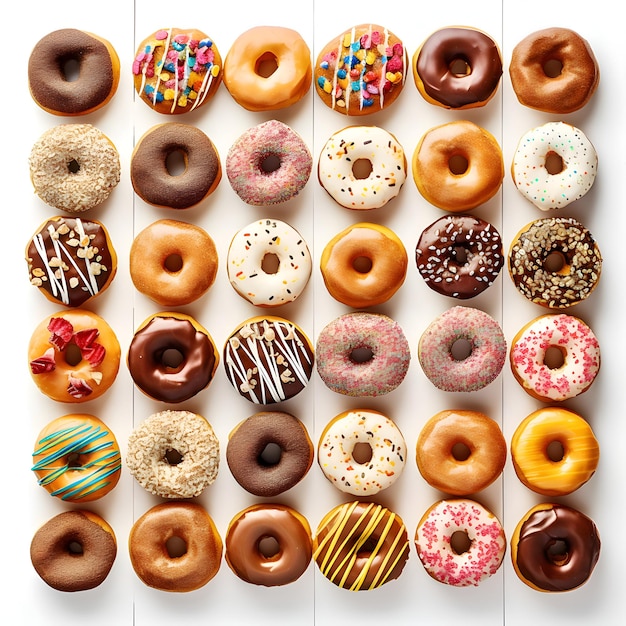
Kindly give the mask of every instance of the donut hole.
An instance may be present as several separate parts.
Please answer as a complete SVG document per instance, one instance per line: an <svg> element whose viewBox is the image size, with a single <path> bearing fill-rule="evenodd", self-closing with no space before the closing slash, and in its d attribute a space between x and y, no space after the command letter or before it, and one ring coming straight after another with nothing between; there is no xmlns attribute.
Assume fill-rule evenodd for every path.
<svg viewBox="0 0 626 626"><path fill-rule="evenodd" d="M471 74L471 66L469 62L464 56L453 58L448 65L450 73L456 77L463 77Z"/></svg>
<svg viewBox="0 0 626 626"><path fill-rule="evenodd" d="M370 160L365 158L360 158L355 160L352 166L352 173L355 179L362 180L369 178L373 170L372 164Z"/></svg>
<svg viewBox="0 0 626 626"><path fill-rule="evenodd" d="M377 537L369 537L365 541L360 548L357 553L357 558L368 559L371 555L376 549L379 541Z"/></svg>
<svg viewBox="0 0 626 626"><path fill-rule="evenodd" d="M174 449L168 449L164 456L164 461L171 466L175 466L180 464L183 460L183 455L178 451Z"/></svg>
<svg viewBox="0 0 626 626"><path fill-rule="evenodd" d="M549 346L546 350L543 361L544 365L550 369L555 370L560 369L564 365L565 361L565 352L563 348L559 346Z"/></svg>
<svg viewBox="0 0 626 626"><path fill-rule="evenodd" d="M451 548L455 554L460 555L466 553L470 550L472 542L468 535L466 531L460 530L453 532L450 538L450 544Z"/></svg>
<svg viewBox="0 0 626 626"><path fill-rule="evenodd" d="M65 350L64 356L66 364L72 367L76 367L82 360L82 356L81 349L74 343L69 343Z"/></svg>
<svg viewBox="0 0 626 626"><path fill-rule="evenodd" d="M451 255L453 260L459 265L466 265L469 260L469 255L468 250L465 246L461 245L455 245L452 250L452 254Z"/></svg>
<svg viewBox="0 0 626 626"><path fill-rule="evenodd" d="M282 455L282 450L280 446L273 442L271 442L265 445L265 446L257 458L259 465L266 467L271 467L276 466L280 462Z"/></svg>
<svg viewBox="0 0 626 626"><path fill-rule="evenodd" d="M187 553L187 542L182 538L178 536L172 536L166 541L165 546L169 557L173 559L179 558L183 556Z"/></svg>
<svg viewBox="0 0 626 626"><path fill-rule="evenodd" d="M355 462L359 464L366 464L370 462L373 455L373 451L370 444L363 442L357 442L353 448L352 453L352 457Z"/></svg>
<svg viewBox="0 0 626 626"><path fill-rule="evenodd" d="M179 349L175 348L169 348L164 350L161 356L161 365L167 369L178 370L184 361L184 355Z"/></svg>
<svg viewBox="0 0 626 626"><path fill-rule="evenodd" d="M544 260L543 265L543 269L549 272L558 274L558 273L562 272L567 265L565 255L560 251L551 251Z"/></svg>
<svg viewBox="0 0 626 626"><path fill-rule="evenodd" d="M448 161L448 167L451 174L458 176L464 175L468 170L469 166L469 162L467 158L460 154L454 154Z"/></svg>
<svg viewBox="0 0 626 626"><path fill-rule="evenodd" d="M75 82L79 79L80 73L80 62L78 58L72 56L61 58L60 64L60 68L63 79L67 82Z"/></svg>
<svg viewBox="0 0 626 626"><path fill-rule="evenodd" d="M66 463L68 468L77 468L82 466L81 457L80 453L73 452L68 455L66 459Z"/></svg>
<svg viewBox="0 0 626 626"><path fill-rule="evenodd" d="M74 556L81 556L85 553L82 544L77 540L70 540L67 545L67 551L69 555Z"/></svg>
<svg viewBox="0 0 626 626"><path fill-rule="evenodd" d="M187 154L182 150L173 150L167 154L165 161L165 166L167 171L170 176L179 176L186 172L188 160Z"/></svg>
<svg viewBox="0 0 626 626"><path fill-rule="evenodd" d="M551 78L556 78L560 76L562 72L563 68L563 63L558 59L549 59L542 65L542 69L546 77Z"/></svg>
<svg viewBox="0 0 626 626"><path fill-rule="evenodd" d="M549 151L546 156L545 161L545 168L550 175L557 175L561 173L565 169L563 160L560 155L553 151Z"/></svg>
<svg viewBox="0 0 626 626"><path fill-rule="evenodd" d="M374 356L374 353L372 349L366 346L360 346L352 349L349 355L350 360L354 363L361 364L366 363L372 360Z"/></svg>
<svg viewBox="0 0 626 626"><path fill-rule="evenodd" d="M78 173L80 169L80 165L76 159L72 159L68 162L67 167L68 171L70 174L74 174Z"/></svg>
<svg viewBox="0 0 626 626"><path fill-rule="evenodd" d="M553 564L557 566L563 566L567 564L569 560L569 546L567 540L556 538L549 542L545 549L546 558Z"/></svg>
<svg viewBox="0 0 626 626"><path fill-rule="evenodd" d="M183 260L181 255L177 253L173 253L168 255L165 259L163 266L165 270L170 273L177 273L182 269L183 265Z"/></svg>
<svg viewBox="0 0 626 626"><path fill-rule="evenodd" d="M462 462L467 460L471 456L471 451L469 447L463 442L457 442L452 446L451 453L453 457L456 461Z"/></svg>
<svg viewBox="0 0 626 626"><path fill-rule="evenodd" d="M549 443L546 448L546 455L549 460L556 463L561 462L565 456L565 452L563 444L560 441L556 440Z"/></svg>
<svg viewBox="0 0 626 626"><path fill-rule="evenodd" d="M277 254L272 253L268 253L264 255L261 263L261 267L262 271L266 274L277 274L279 270L280 264L280 260Z"/></svg>
<svg viewBox="0 0 626 626"><path fill-rule="evenodd" d="M272 536L264 536L259 539L257 546L257 550L260 555L267 559L271 559L277 556L280 552L280 546L276 538Z"/></svg>
<svg viewBox="0 0 626 626"><path fill-rule="evenodd" d="M279 155L273 154L268 154L262 157L259 164L261 172L266 174L270 174L280 169L281 165L281 161Z"/></svg>
<svg viewBox="0 0 626 626"><path fill-rule="evenodd" d="M373 263L371 258L364 256L359 256L353 259L352 264L353 269L358 273L362 274L366 274L370 272L373 266Z"/></svg>
<svg viewBox="0 0 626 626"><path fill-rule="evenodd" d="M278 68L278 61L276 56L270 52L265 52L256 60L255 67L255 74L263 78L269 78L275 73Z"/></svg>
<svg viewBox="0 0 626 626"><path fill-rule="evenodd" d="M457 338L453 343L450 349L450 353L452 357L455 361L463 361L471 355L472 351L472 345L471 341L465 338Z"/></svg>

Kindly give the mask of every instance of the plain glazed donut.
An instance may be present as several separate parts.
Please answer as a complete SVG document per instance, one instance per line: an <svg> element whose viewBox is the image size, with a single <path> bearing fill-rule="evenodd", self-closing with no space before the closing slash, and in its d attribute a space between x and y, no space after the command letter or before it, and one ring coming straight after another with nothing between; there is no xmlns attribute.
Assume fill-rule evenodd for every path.
<svg viewBox="0 0 626 626"><path fill-rule="evenodd" d="M417 526L415 540L418 555L427 573L438 582L457 587L476 586L497 572L501 565L506 547L505 533L499 521L493 513L477 502L467 499L456 499L442 500L434 504L425 512ZM456 534L465 535L465 539L469 546L456 550Z"/></svg>
<svg viewBox="0 0 626 626"><path fill-rule="evenodd" d="M456 306L446 311L432 322L425 330L420 338L418 348L418 357L424 373L429 380L440 390L453 392L468 392L480 390L495 380L500 373L506 360L507 345L502 329L496 320L481 310L467 307ZM470 353L465 358L457 359L454 354L455 345L459 340L469 343Z"/></svg>
<svg viewBox="0 0 626 626"><path fill-rule="evenodd" d="M599 371L601 362L599 342L590 327L579 318L564 314L550 314L538 317L521 328L512 340L510 350L510 364L515 378L527 393L537 399L546 402L558 402L573 398L585 392L593 383ZM556 353L556 362L552 364L549 349Z"/></svg>
<svg viewBox="0 0 626 626"><path fill-rule="evenodd" d="M222 540L210 515L200 504L189 502L167 502L156 505L144 513L132 526L129 537L129 553L132 567L142 582L148 586L162 591L177 592L189 592L203 587L216 575L220 567L223 547ZM179 555L180 550L173 540L181 540L184 545L184 552Z"/></svg>
<svg viewBox="0 0 626 626"><path fill-rule="evenodd" d="M55 115L72 116L83 115L94 112L109 102L117 90L120 76L120 63L118 55L110 42L94 34L74 29L60 29L48 34L38 41L31 52L28 62L28 80L30 93L37 105L46 111ZM77 76L69 78L66 72L69 62L75 62L77 66Z"/></svg>
<svg viewBox="0 0 626 626"><path fill-rule="evenodd" d="M293 582L302 576L307 569L312 557L312 540L310 527L305 517L291 507L279 504L257 504L249 507L238 513L229 523L225 539L225 560L236 576L248 583L268 587L282 586Z"/></svg>
<svg viewBox="0 0 626 626"><path fill-rule="evenodd" d="M406 179L407 160L404 150L395 137L384 129L374 126L349 126L333 134L322 148L318 163L318 180L330 196L340 205L348 209L368 210L382 207L398 195Z"/></svg>
<svg viewBox="0 0 626 626"><path fill-rule="evenodd" d="M560 504L542 503L531 508L518 523L511 538L511 556L514 569L520 580L533 589L544 592L560 592L573 590L583 585L590 577L600 556L601 543L597 528L593 521L583 513L571 507Z"/></svg>
<svg viewBox="0 0 626 626"><path fill-rule="evenodd" d="M216 480L219 468L219 442L211 426L203 416L187 411L173 411L167 410L153 414L143 421L129 436L127 451L126 462L130 472L140 485L150 493L165 498L191 498L199 495Z"/></svg>
<svg viewBox="0 0 626 626"><path fill-rule="evenodd" d="M310 50L303 38L295 30L277 26L256 26L242 33L233 43L224 60L224 84L235 101L244 108L251 111L268 111L286 108L302 99L311 88L312 70Z"/></svg>
<svg viewBox="0 0 626 626"><path fill-rule="evenodd" d="M120 161L118 152L111 140L99 130L90 124L62 124L46 130L32 147L29 158L30 176L35 192L43 202L56 209L71 213L78 213L89 210L103 203L120 181Z"/></svg>
<svg viewBox="0 0 626 626"><path fill-rule="evenodd" d="M497 422L483 413L467 410L444 410L431 417L420 431L416 446L416 460L419 472L430 486L452 495L463 496L481 491L493 483L502 473L507 455L507 443Z"/></svg>
<svg viewBox="0 0 626 626"><path fill-rule="evenodd" d="M84 309L75 309L70 311L57 313L47 317L35 328L30 340L28 350L28 359L32 378L39 390L52 399L60 402L77 403L96 399L106 392L116 379L119 369L121 351L118 339L109 325L98 315Z"/></svg>
<svg viewBox="0 0 626 626"><path fill-rule="evenodd" d="M311 255L306 242L297 230L283 221L265 218L251 223L238 231L233 237L229 246L227 258L227 269L230 283L238 294L255 306L271 308L289 303L299 297L308 283L312 269Z"/></svg>
<svg viewBox="0 0 626 626"><path fill-rule="evenodd" d="M33 455L33 470L41 486L53 496L67 502L82 503L93 501L106 495L117 485L121 472L121 459L119 446L114 433L97 417L87 414L68 414L52 420L42 429L37 438Z"/></svg>
<svg viewBox="0 0 626 626"><path fill-rule="evenodd" d="M498 230L491 224L479 218L466 215L447 215L435 221L422 231L416 247L416 264L419 272L428 287L440 294L460 299L470 299L480 294L495 282L504 264L504 256L502 240Z"/></svg>
<svg viewBox="0 0 626 626"><path fill-rule="evenodd" d="M348 227L333 237L324 247L320 261L320 267L324 283L331 296L338 301L354 308L364 308L380 304L389 300L403 284L406 276L408 261L407 252L400 238L390 229L382 225L373 223L357 223Z"/></svg>
<svg viewBox="0 0 626 626"><path fill-rule="evenodd" d="M414 54L412 61L413 76L419 92L428 103L450 109L461 110L485 106L496 93L503 72L501 55L498 45L489 35L474 28L458 26L440 29L429 36L418 48Z"/></svg>
<svg viewBox="0 0 626 626"><path fill-rule="evenodd" d="M171 122L157 125L151 128L142 135L136 144L131 156L130 170L131 182L135 193L150 205L180 210L190 208L199 204L214 192L222 178L222 173L219 155L213 143L205 133L197 127L180 123ZM184 168L181 172L170 171L168 159L181 154Z"/></svg>
<svg viewBox="0 0 626 626"><path fill-rule="evenodd" d="M377 411L371 410L351 410L339 414L329 422L321 433L318 445L318 462L326 478L339 490L352 495L365 496L374 495L392 485L400 476L404 468L406 460L406 446L404 438L399 428L390 418Z"/></svg>
<svg viewBox="0 0 626 626"><path fill-rule="evenodd" d="M330 510L320 522L313 539L313 557L320 571L326 579L341 588L356 591L375 589L398 578L401 574L409 557L409 542L406 528L400 516L386 507L373 503L355 501L341 504Z"/></svg>
<svg viewBox="0 0 626 626"><path fill-rule="evenodd" d="M240 422L229 434L226 452L226 459L232 475L240 486L253 495L264 497L274 497L283 493L298 484L307 474L312 464L314 456L314 449L305 426L299 419L288 413L263 411L255 414Z"/></svg>
<svg viewBox="0 0 626 626"><path fill-rule="evenodd" d="M518 43L513 49L509 69L512 85L518 100L522 105L545 112L562 115L576 111L586 105L596 91L600 76L599 67L590 44L578 34L570 29L553 27L533 32Z"/></svg>
<svg viewBox="0 0 626 626"><path fill-rule="evenodd" d="M419 192L429 202L440 209L456 213L472 210L494 197L501 187L504 176L504 165L501 148L493 135L488 131L469 121L459 120L432 128L421 137L413 154L412 165L413 176Z"/></svg>
<svg viewBox="0 0 626 626"><path fill-rule="evenodd" d="M300 193L308 181L311 173L312 161L310 151L300 136L288 126L277 120L269 120L249 129L237 138L228 151L225 166L228 179L233 189L243 202L255 206L279 204L288 201Z"/></svg>
<svg viewBox="0 0 626 626"><path fill-rule="evenodd" d="M193 224L171 219L162 219L153 223L140 232L133 241L130 251L130 275L136 289L160 305L170 307L188 304L195 301L207 292L215 280L218 268L218 255L215 243L205 230Z"/></svg>
<svg viewBox="0 0 626 626"><path fill-rule="evenodd" d="M30 556L33 567L42 580L55 590L66 592L84 591L95 588L102 584L109 574L117 555L117 544L114 531L105 520L95 513L84 510L74 510L61 513L50 519L37 530L32 539L30 546Z"/></svg>
<svg viewBox="0 0 626 626"><path fill-rule="evenodd" d="M387 394L399 386L407 374L411 358L409 345L401 326L386 315L366 312L352 312L340 316L326 325L318 335L316 350L317 369L320 377L328 388L337 393L357 397L374 397Z"/></svg>

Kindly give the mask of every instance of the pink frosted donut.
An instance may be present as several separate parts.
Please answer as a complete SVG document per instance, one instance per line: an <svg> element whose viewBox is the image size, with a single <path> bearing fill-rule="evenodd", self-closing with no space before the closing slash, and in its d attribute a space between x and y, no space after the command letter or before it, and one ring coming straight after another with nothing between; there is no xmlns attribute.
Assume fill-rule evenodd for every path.
<svg viewBox="0 0 626 626"><path fill-rule="evenodd" d="M318 337L316 348L316 357L318 373L326 385L332 390L341 394L357 397L367 396L372 397L383 395L393 391L403 380L408 370L410 359L410 347L402 329L397 322L382 314L359 312L353 312L342 315L323 328Z"/></svg>
<svg viewBox="0 0 626 626"><path fill-rule="evenodd" d="M500 373L506 359L507 347L503 332L497 321L481 310L468 307L457 306L450 309L437 318L429 325L420 338L418 349L418 357L425 375L438 388L444 391L459 392L467 392L479 390L491 383ZM469 352L468 356L455 354L457 344L466 342Z"/></svg>

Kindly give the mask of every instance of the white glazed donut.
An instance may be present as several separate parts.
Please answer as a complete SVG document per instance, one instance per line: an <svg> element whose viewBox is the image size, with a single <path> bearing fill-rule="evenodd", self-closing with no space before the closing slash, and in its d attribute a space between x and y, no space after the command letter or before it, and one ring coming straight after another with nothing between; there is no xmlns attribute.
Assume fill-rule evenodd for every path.
<svg viewBox="0 0 626 626"><path fill-rule="evenodd" d="M230 244L227 260L227 267L230 283L238 294L253 304L260 307L273 307L285 304L294 300L300 295L308 283L312 269L311 257L307 244L298 231L284 222L272 219L262 219L248 225L235 234ZM274 257L278 267L265 269L268 256Z"/></svg>
<svg viewBox="0 0 626 626"><path fill-rule="evenodd" d="M374 495L392 485L401 474L406 460L406 445L402 433L392 420L378 411L368 410L351 410L339 414L329 422L321 434L318 446L318 462L327 479L343 492L355 495L364 496ZM366 449L362 458L357 448L361 444L370 448L371 459Z"/></svg>
<svg viewBox="0 0 626 626"><path fill-rule="evenodd" d="M564 207L584 196L594 183L598 161L594 147L582 131L575 127L563 122L550 122L532 129L523 135L518 144L512 163L511 171L514 182L520 192L538 208L545 211ZM550 165L550 158L557 163Z"/></svg>
<svg viewBox="0 0 626 626"><path fill-rule="evenodd" d="M395 137L383 129L375 126L351 126L339 131L330 137L321 152L318 167L318 178L324 188L337 203L348 209L365 210L382 207L398 195L406 179L406 157L403 149ZM355 167L358 161L368 162L371 170L365 178L361 178Z"/></svg>

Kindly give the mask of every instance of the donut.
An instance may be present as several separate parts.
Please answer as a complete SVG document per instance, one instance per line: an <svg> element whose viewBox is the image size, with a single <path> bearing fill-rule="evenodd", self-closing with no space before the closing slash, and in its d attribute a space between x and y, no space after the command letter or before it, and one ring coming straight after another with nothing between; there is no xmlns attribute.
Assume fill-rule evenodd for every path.
<svg viewBox="0 0 626 626"><path fill-rule="evenodd" d="M282 586L296 581L307 570L312 558L312 543L311 530L305 517L293 508L280 504L257 504L248 507L234 516L228 526L225 538L225 560L235 575L247 583L269 587Z"/></svg>
<svg viewBox="0 0 626 626"><path fill-rule="evenodd" d="M91 113L101 108L111 100L118 87L120 75L120 63L118 55L110 42L97 35L76 29L68 28L54 31L41 38L35 45L29 56L27 73L30 94L37 105L49 113L61 116L76 116Z"/></svg>
<svg viewBox="0 0 626 626"><path fill-rule="evenodd" d="M135 288L155 302L163 306L176 306L185 305L195 301L205 294L214 283L218 268L218 255L215 243L209 234L199 226L177 220L162 219L154 222L141 231L133 240L130 250L130 275Z"/></svg>
<svg viewBox="0 0 626 626"><path fill-rule="evenodd" d="M590 327L579 318L564 314L549 314L540 316L523 326L513 338L510 349L510 365L515 378L526 392L533 397L544 402L559 402L573 398L587 391L594 381L599 371L601 362L599 342Z"/></svg>
<svg viewBox="0 0 626 626"><path fill-rule="evenodd" d="M511 556L514 569L520 580L533 589L544 592L561 592L573 590L585 584L590 577L600 556L601 542L596 525L590 518L580 511L569 506L553 503L541 503L532 507L518 523L511 538Z"/></svg>
<svg viewBox="0 0 626 626"><path fill-rule="evenodd" d="M564 309L575 305L586 299L594 290L601 276L602 258L600 250L592 234L575 218L565 216L545 218L532 221L519 231L512 241L509 249L508 260L509 274L515 286L529 301L551 309Z"/></svg>
<svg viewBox="0 0 626 626"><path fill-rule="evenodd" d="M321 151L318 163L318 180L327 193L342 207L357 210L369 210L383 207L398 195L406 179L407 171L407 162L404 150L394 135L379 127L373 126L349 126L331 135Z"/></svg>
<svg viewBox="0 0 626 626"><path fill-rule="evenodd" d="M89 414L69 414L57 418L48 423L38 435L33 454L33 470L41 486L51 495L67 502L82 503L94 501L108 494L118 484L122 466L119 446L114 433L98 418Z"/></svg>
<svg viewBox="0 0 626 626"><path fill-rule="evenodd" d="M139 579L149 587L163 591L183 593L196 590L207 584L217 573L220 567L223 547L222 540L212 518L202 505L193 502L173 501L154 505L133 523L129 536L129 554L132 567Z"/></svg>
<svg viewBox="0 0 626 626"><path fill-rule="evenodd" d="M281 402L292 398L304 390L310 379L314 365L314 349L308 337L298 325L288 320L274 316L255 316L244 321L235 328L226 340L223 351L224 366L228 380L240 395L253 403L266 405Z"/></svg>
<svg viewBox="0 0 626 626"><path fill-rule="evenodd" d="M197 206L214 192L222 178L222 171L219 155L211 139L199 128L186 124L171 122L155 125L145 132L136 143L131 156L130 171L131 183L136 194L147 203L154 206L181 210ZM182 171L177 171L176 156L182 157Z"/></svg>
<svg viewBox="0 0 626 626"><path fill-rule="evenodd" d="M70 307L79 307L106 290L110 285L117 271L117 255L108 231L104 225L96 220L88 220L59 216L54 216L44 221L38 228L29 241L25 251L30 283L39 289L44 296L52 302Z"/></svg>
<svg viewBox="0 0 626 626"><path fill-rule="evenodd" d="M427 102L447 109L462 110L486 106L496 93L503 71L501 54L497 43L487 34L477 29L463 26L441 28L428 36L416 50L412 59L412 72L418 91Z"/></svg>
<svg viewBox="0 0 626 626"><path fill-rule="evenodd" d="M472 298L482 293L495 282L504 264L504 252L501 236L497 229L490 223L477 217L454 214L439 218L423 230L418 240L415 253L417 269L428 287L439 294L463 300Z"/></svg>
<svg viewBox="0 0 626 626"><path fill-rule="evenodd" d="M290 200L300 193L308 181L311 173L312 161L310 151L300 136L287 125L277 120L270 120L248 129L235 140L228 151L225 164L227 177L232 188L242 201L249 205L258 206L280 204Z"/></svg>
<svg viewBox="0 0 626 626"><path fill-rule="evenodd" d="M52 399L60 402L75 403L93 400L104 394L114 382L118 374L121 352L119 342L113 330L101 317L94 313L83 309L76 309L52 314L41 321L32 333L28 348L28 359L31 376L40 391Z"/></svg>
<svg viewBox="0 0 626 626"><path fill-rule="evenodd" d="M271 111L286 108L300 101L310 90L312 75L311 53L308 46L299 33L289 28L274 26L257 26L245 31L235 39L224 60L223 81L229 93L238 104L249 111Z"/></svg>
<svg viewBox="0 0 626 626"><path fill-rule="evenodd" d="M103 518L92 512L78 509L60 513L50 519L35 532L30 544L30 556L33 567L42 580L53 589L65 592L83 591L96 588L104 582L111 570L117 555L117 544L114 531Z"/></svg>
<svg viewBox="0 0 626 626"><path fill-rule="evenodd" d="M406 527L401 517L390 509L373 502L354 501L340 504L331 509L322 519L313 538L313 557L322 575L332 583L341 588L353 591L370 590L377 588L396 579L400 576L409 557L409 542Z"/></svg>
<svg viewBox="0 0 626 626"><path fill-rule="evenodd" d="M595 472L599 459L599 445L589 424L579 415L569 410L556 407L545 407L530 414L518 425L511 439L511 454L516 475L525 486L539 494L547 496L561 496L570 494L588 481Z"/></svg>
<svg viewBox="0 0 626 626"><path fill-rule="evenodd" d="M251 223L239 230L233 237L230 243L227 255L227 270L230 283L240 296L255 306L269 308L283 305L293 301L300 296L308 283L312 269L311 255L307 243L296 229L281 220L265 218Z"/></svg>
<svg viewBox="0 0 626 626"><path fill-rule="evenodd" d="M501 149L496 139L489 131L467 120L458 120L431 128L420 139L413 154L412 165L412 173L419 192L430 203L443 210L456 213L472 210L493 198L500 189L504 176L504 164Z"/></svg>
<svg viewBox="0 0 626 626"><path fill-rule="evenodd" d="M432 321L422 334L418 346L418 358L424 374L438 389L451 392L468 392L480 390L495 380L500 373L506 360L507 346L503 332L498 322L484 311L470 307L456 306L449 309ZM466 356L467 349L470 353Z"/></svg>
<svg viewBox="0 0 626 626"><path fill-rule="evenodd" d="M381 304L389 300L403 284L406 276L408 260L407 252L400 238L390 229L380 224L360 222L347 227L332 238L323 249L320 261L320 267L324 283L331 296L338 301L354 308L363 308Z"/></svg>
<svg viewBox="0 0 626 626"><path fill-rule="evenodd" d="M397 322L386 315L359 311L344 314L328 323L319 333L316 346L317 372L327 387L336 393L356 397L374 397L387 394L396 389L402 382L407 374L411 358L409 345L403 330Z"/></svg>
<svg viewBox="0 0 626 626"><path fill-rule="evenodd" d="M209 36L197 29L166 28L158 30L150 35L139 44L132 66L132 71L135 89L141 100L158 113L167 114L180 114L193 111L207 103L214 95L222 80L222 59L215 43Z"/></svg>
<svg viewBox="0 0 626 626"><path fill-rule="evenodd" d="M327 479L342 492L359 496L371 496L391 486L401 476L406 460L406 445L403 435L393 420L378 411L362 409L345 411L333 418L325 427L320 436L318 446L318 463Z"/></svg>
<svg viewBox="0 0 626 626"><path fill-rule="evenodd" d="M571 29L558 27L552 27L533 32L517 43L513 49L509 66L509 72L513 89L519 102L523 105L537 110L560 115L577 111L587 104L595 92L599 82L600 74L598 64L589 42Z"/></svg>
<svg viewBox="0 0 626 626"><path fill-rule="evenodd" d="M166 410L152 414L133 430L128 440L126 463L131 474L143 488L152 494L165 498L190 498L200 495L217 477L219 466L219 442L211 426L203 416L187 411Z"/></svg>
<svg viewBox="0 0 626 626"><path fill-rule="evenodd" d="M520 139L514 154L511 166L511 174L516 187L524 197L539 209L545 211L562 208L585 196L595 181L598 163L597 155L594 147L582 130L564 122L548 122L526 132Z"/></svg>
<svg viewBox="0 0 626 626"><path fill-rule="evenodd" d="M229 435L225 459L234 478L240 486L253 495L264 497L274 497L283 493L298 484L307 474L312 464L314 456L314 449L305 425L296 417L288 413L276 411L264 411L255 414L238 423Z"/></svg>
<svg viewBox="0 0 626 626"><path fill-rule="evenodd" d="M61 124L46 130L33 145L29 157L30 178L37 196L46 204L56 209L71 213L80 213L101 205L109 196L120 180L120 161L117 149L108 137L95 127L89 124Z"/></svg>
<svg viewBox="0 0 626 626"><path fill-rule="evenodd" d="M158 401L173 403L180 403L193 397L209 385L213 378L219 362L219 354L209 333L197 320L187 314L175 312L162 312L149 316L137 329L130 344L127 355L127 365L132 378L137 387L147 396Z"/></svg>
<svg viewBox="0 0 626 626"><path fill-rule="evenodd" d="M477 586L497 572L501 565L506 547L505 533L501 524L494 514L478 502L464 498L440 500L427 509L418 523L415 535L415 543L418 555L426 572L436 581L457 587Z"/></svg>

